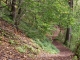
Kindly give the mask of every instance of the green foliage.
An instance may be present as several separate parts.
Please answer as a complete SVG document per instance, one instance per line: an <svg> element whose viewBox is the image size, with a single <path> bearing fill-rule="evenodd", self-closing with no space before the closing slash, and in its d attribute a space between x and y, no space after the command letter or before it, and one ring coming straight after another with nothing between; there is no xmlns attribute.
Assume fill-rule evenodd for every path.
<svg viewBox="0 0 80 60"><path fill-rule="evenodd" d="M79 47L78 46L77 51L75 52L77 55L79 60L80 58L80 44L78 45ZM79 41L79 43L80 43L80 42ZM76 46L77 46L77 45L76 44Z"/></svg>
<svg viewBox="0 0 80 60"><path fill-rule="evenodd" d="M56 1L52 0L39 0L41 1L33 0L24 0L20 6L18 7L20 7L22 12L21 13L19 20L19 26L18 24L19 29L21 29L28 37L32 38L36 41L37 41L36 43L40 45L43 49L49 51L51 53L55 53L59 51L57 50L56 49L51 43L45 36L47 33L51 34L52 32L50 31L54 30L54 27L52 26L56 25L54 24L59 25L63 27L66 27L71 25L74 24L74 19L73 19L71 10L68 4L68 1L66 0L54 0ZM0 10L4 12L0 12L1 14L3 13L2 17L9 22L13 22L11 20L13 19L9 16L11 12L9 10L11 9L6 7L5 6L4 10ZM21 49L22 52L22 49L25 49L23 48L18 47ZM17 20L19 18L16 18L16 22ZM18 9L15 10L18 11ZM11 43L13 43L12 41Z"/></svg>
<svg viewBox="0 0 80 60"><path fill-rule="evenodd" d="M77 54L77 55L80 58L80 47L78 47L80 45L80 19L79 18L80 17L80 5L79 5L79 2L80 0L76 0L74 1L73 16L75 20L75 24L72 25L72 37L71 37L71 42L70 42L71 44L70 45L71 50L73 50L75 52L75 54ZM78 47L78 48L77 47Z"/></svg>
<svg viewBox="0 0 80 60"><path fill-rule="evenodd" d="M62 0L51 1L51 0L50 1L48 0L42 1L44 0L39 1L31 0L24 0L20 6L22 10L22 14L20 18L21 18L22 22L20 24L21 27L24 23L25 24L25 28L24 26L23 28L19 27L20 28L23 30L25 30L26 34L30 37L32 37L36 35L37 38L37 35L40 37L44 36L46 33L50 32L53 28L54 23L59 24L62 26L66 26L71 24L73 20L71 17L70 11L71 12L69 8L68 1ZM4 11L3 14L4 16L2 17L6 20L11 21L10 19L11 18L7 16L10 15L11 11L10 13L9 8L4 8L5 13ZM18 5L18 2L17 3Z"/></svg>
<svg viewBox="0 0 80 60"><path fill-rule="evenodd" d="M22 3L24 3L22 6L23 10L24 9L24 13L25 12L23 17L22 18L22 22L20 23L20 27L19 28L25 31L28 36L32 38L35 37L43 37L46 33L50 32L53 28L53 26L56 22L56 24L61 24L59 25L64 26L71 25L73 23L73 19L72 18L70 9L68 5L67 1L62 0L58 1L56 0L55 2L53 1L47 1L49 0L42 1L42 0L38 2L38 1L31 0L27 1L26 0ZM24 24L25 27L23 27ZM25 7L26 7L28 8L24 8Z"/></svg>
<svg viewBox="0 0 80 60"><path fill-rule="evenodd" d="M1 7L3 8L0 8L0 14L1 12L0 17L3 17L5 15L10 15L10 11L8 7L10 7L3 1L1 1ZM8 16L8 18L9 18L9 17Z"/></svg>
<svg viewBox="0 0 80 60"><path fill-rule="evenodd" d="M1 2L1 6L6 6L6 3L2 1Z"/></svg>
<svg viewBox="0 0 80 60"><path fill-rule="evenodd" d="M26 52L26 46L18 46L20 47L16 47L16 48L19 52L24 53Z"/></svg>
<svg viewBox="0 0 80 60"><path fill-rule="evenodd" d="M40 40L37 38L36 37L35 41L41 48L47 52L53 54L51 53L55 54L60 52L59 51L53 44L50 43L53 43L49 40L45 38L44 40Z"/></svg>
<svg viewBox="0 0 80 60"><path fill-rule="evenodd" d="M63 33L62 30L59 34L59 36L57 38L59 41L63 43L65 40L65 34L66 36L65 32L66 34L65 28Z"/></svg>
<svg viewBox="0 0 80 60"><path fill-rule="evenodd" d="M9 43L12 45L16 45L18 43L14 40L9 40Z"/></svg>
<svg viewBox="0 0 80 60"><path fill-rule="evenodd" d="M11 18L10 16L6 15L5 16L4 14L3 19L9 23L13 23L12 24L14 23Z"/></svg>
<svg viewBox="0 0 80 60"><path fill-rule="evenodd" d="M71 15L68 15L69 19L70 20L65 22L68 23L72 26L71 27L71 41L67 43L70 44L70 49L75 52L75 55L76 53L79 58L80 54L80 47L77 48L78 45L79 47L80 41L80 18L79 20L80 14L80 7L79 2L80 0L75 0L74 3L73 10L69 10L71 11L67 10L71 13L68 13ZM59 39L63 42L65 38L64 39L64 34L60 34ZM77 60L76 56L75 58L74 56L74 60ZM64 26L66 24L62 22ZM69 22L70 22L71 23L69 23ZM61 25L62 25L62 24L61 23ZM65 30L64 29L64 31L65 31Z"/></svg>
<svg viewBox="0 0 80 60"><path fill-rule="evenodd" d="M78 60L77 56L74 56L72 60Z"/></svg>
<svg viewBox="0 0 80 60"><path fill-rule="evenodd" d="M39 50L29 45L26 45L27 47L28 54L29 53L36 55L39 53Z"/></svg>
<svg viewBox="0 0 80 60"><path fill-rule="evenodd" d="M23 53L27 52L28 54L32 54L37 55L39 52L39 50L29 45L25 44L17 47L16 48L19 52Z"/></svg>

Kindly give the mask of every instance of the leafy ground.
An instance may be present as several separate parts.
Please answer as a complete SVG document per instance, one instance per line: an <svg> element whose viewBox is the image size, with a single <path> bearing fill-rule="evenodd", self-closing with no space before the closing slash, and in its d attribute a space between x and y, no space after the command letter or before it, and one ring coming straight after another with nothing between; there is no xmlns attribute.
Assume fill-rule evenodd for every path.
<svg viewBox="0 0 80 60"><path fill-rule="evenodd" d="M58 54L50 54L43 51L40 46L35 43L32 39L28 38L20 31L16 32L15 28L10 25L9 25L5 22L4 24L4 21L0 21L0 60L65 60L63 59L67 60L71 60L73 58L71 57L73 54L69 49L65 47L61 44L55 41L56 42L53 42L55 45L60 51L60 53Z"/></svg>
<svg viewBox="0 0 80 60"><path fill-rule="evenodd" d="M32 39L28 38L20 31L16 32L13 27L9 24L5 22L1 21L0 22L0 50L1 48L0 53L0 58L1 60L6 59L7 60L8 59L17 60L15 59L19 60L17 59L22 60L23 60L27 58L28 57L33 57L39 53L41 51L42 53L42 51L39 45L36 44Z"/></svg>

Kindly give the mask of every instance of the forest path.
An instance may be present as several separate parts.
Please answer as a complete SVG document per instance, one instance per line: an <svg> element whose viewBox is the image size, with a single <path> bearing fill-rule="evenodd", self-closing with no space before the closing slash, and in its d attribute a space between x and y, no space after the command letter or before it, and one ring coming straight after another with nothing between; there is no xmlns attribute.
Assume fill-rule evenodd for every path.
<svg viewBox="0 0 80 60"><path fill-rule="evenodd" d="M60 50L60 53L57 54L48 54L48 53L42 53L35 57L35 58L28 58L28 57L25 57L25 54L21 54L15 51L15 49L8 44L6 43L2 43L3 45L0 45L0 60L72 60L72 58L74 54L70 51L70 49L67 48L68 48L61 44L60 42L57 41L55 41L53 43ZM23 40L23 42L26 41L26 43L30 43L28 42L29 39L25 38L25 35L22 34L18 34L14 32L12 26L10 24L7 24L8 23L2 20L0 20L0 28L1 28L8 31L14 33L16 36L21 37L20 39ZM14 54L10 54L9 52L6 51L9 51ZM5 44L7 45L5 46ZM26 40L27 40L27 41Z"/></svg>
<svg viewBox="0 0 80 60"><path fill-rule="evenodd" d="M60 53L56 54L49 54L43 53L39 56L41 59L42 60L72 60L72 59L74 55L74 54L69 48L65 46L60 42L54 39L59 35L60 31L60 27L56 26L55 25L56 30L53 34L55 35L52 36L53 42L52 42L56 47L57 48L60 50ZM62 32L64 32L63 29Z"/></svg>
<svg viewBox="0 0 80 60"><path fill-rule="evenodd" d="M74 55L74 53L68 48L58 41L54 41L53 43L60 51L60 53L56 54L52 54L42 53L38 56L39 60L72 60L72 59ZM36 60L37 60L37 59L36 58Z"/></svg>

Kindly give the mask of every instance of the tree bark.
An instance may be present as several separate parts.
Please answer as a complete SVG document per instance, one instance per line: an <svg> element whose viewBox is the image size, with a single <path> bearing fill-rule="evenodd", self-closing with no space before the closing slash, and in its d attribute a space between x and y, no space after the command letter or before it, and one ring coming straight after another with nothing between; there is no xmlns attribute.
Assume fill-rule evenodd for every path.
<svg viewBox="0 0 80 60"><path fill-rule="evenodd" d="M20 8L22 1L23 0L19 0L19 7L18 14L21 14L21 6Z"/></svg>
<svg viewBox="0 0 80 60"><path fill-rule="evenodd" d="M19 2L18 5L17 11L18 9L17 16L17 20L15 21L15 25L18 32L18 26L20 22L21 18L22 14L21 16L22 12L21 5L22 4L22 0L17 1Z"/></svg>
<svg viewBox="0 0 80 60"><path fill-rule="evenodd" d="M69 0L69 2L68 2L70 7L73 8L73 0Z"/></svg>
<svg viewBox="0 0 80 60"><path fill-rule="evenodd" d="M16 29L18 33L18 26L20 22L22 14L22 7L21 9L22 0L18 0L17 3L18 3L17 7L19 7L15 10L17 10L16 14L16 18L14 22L14 24L16 28Z"/></svg>
<svg viewBox="0 0 80 60"><path fill-rule="evenodd" d="M15 22L16 16L16 0L12 0L12 2L11 13L12 18Z"/></svg>
<svg viewBox="0 0 80 60"><path fill-rule="evenodd" d="M66 46L68 41L70 44L71 34L71 27L69 27L68 29L67 27L66 34L66 35L64 43L65 45L66 43Z"/></svg>
<svg viewBox="0 0 80 60"><path fill-rule="evenodd" d="M0 8L1 6L1 0L0 1Z"/></svg>

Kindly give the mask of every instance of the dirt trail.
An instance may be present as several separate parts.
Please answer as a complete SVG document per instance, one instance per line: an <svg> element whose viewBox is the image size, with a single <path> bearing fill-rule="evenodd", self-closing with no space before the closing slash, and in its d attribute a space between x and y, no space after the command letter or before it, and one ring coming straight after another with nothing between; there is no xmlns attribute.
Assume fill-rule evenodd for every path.
<svg viewBox="0 0 80 60"><path fill-rule="evenodd" d="M38 56L39 60L72 60L72 59L74 55L75 54L71 51L70 50L70 49L62 45L60 42L56 41L52 43L60 50L60 53L56 54L52 54L42 53ZM36 60L37 60L37 59L36 58Z"/></svg>
<svg viewBox="0 0 80 60"><path fill-rule="evenodd" d="M13 47L10 46L8 43L5 42L5 43L2 43L2 45L0 45L0 60L72 60L72 58L74 54L68 48L64 46L59 42L58 41L55 41L53 43L60 50L60 53L59 54L48 54L48 53L42 53L34 57L34 58L30 58L26 56L26 54L21 54L15 50ZM15 33L14 28L12 27L12 25L6 23L8 23L2 20L0 20L0 28L4 29L5 30L9 32L11 32L14 33L16 36L20 37L21 40L23 40L24 43L26 41L26 43L29 43L30 42L28 38L26 38L24 34L20 34L21 33L17 34L17 33ZM27 41L26 40L27 40ZM5 46L6 45L6 46Z"/></svg>
<svg viewBox="0 0 80 60"><path fill-rule="evenodd" d="M60 33L60 29L57 25L56 28L55 26L56 30L53 34L52 40L53 38L53 43L60 51L60 53L56 54L49 54L43 53L39 56L41 59L42 60L72 60L72 59L74 55L74 53L68 48L58 41L54 40L59 34Z"/></svg>

